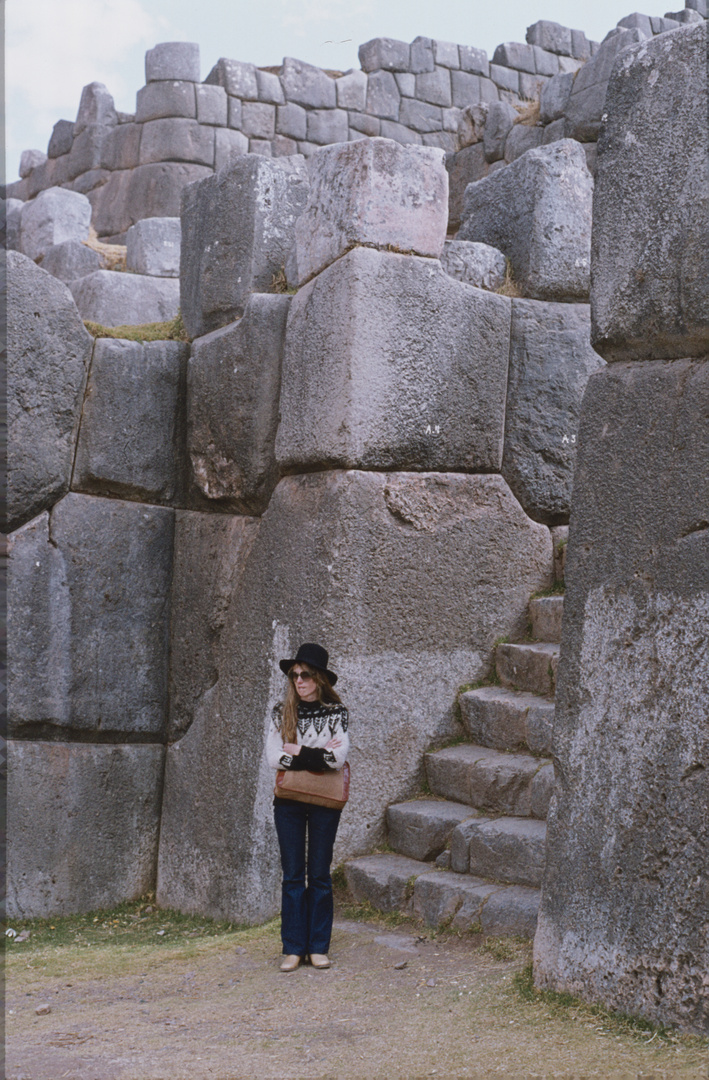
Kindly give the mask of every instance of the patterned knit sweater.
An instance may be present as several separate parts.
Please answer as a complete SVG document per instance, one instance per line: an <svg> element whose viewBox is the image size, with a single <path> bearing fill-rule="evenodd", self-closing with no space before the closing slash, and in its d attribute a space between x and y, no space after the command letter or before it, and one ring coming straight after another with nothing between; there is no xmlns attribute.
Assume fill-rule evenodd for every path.
<svg viewBox="0 0 709 1080"><path fill-rule="evenodd" d="M348 712L343 704L324 705L319 702L302 702L298 702L298 714L296 744L303 746L299 754L291 755L284 752L281 732L282 716L282 703L274 705L267 740L266 753L269 766L275 769L308 769L312 771L322 771L329 768L339 770L345 763L349 751ZM340 747L325 749L327 743L334 737L340 738Z"/></svg>

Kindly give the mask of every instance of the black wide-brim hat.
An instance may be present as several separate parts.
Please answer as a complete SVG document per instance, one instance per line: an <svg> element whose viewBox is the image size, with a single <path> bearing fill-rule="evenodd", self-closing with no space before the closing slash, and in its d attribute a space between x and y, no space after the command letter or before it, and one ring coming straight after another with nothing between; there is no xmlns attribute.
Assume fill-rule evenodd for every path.
<svg viewBox="0 0 709 1080"><path fill-rule="evenodd" d="M314 643L305 643L299 647L296 657L292 659L283 659L279 661L280 668L286 676L293 665L297 663L304 664L311 668L324 672L333 687L337 680L337 675L327 668L329 657L327 650Z"/></svg>

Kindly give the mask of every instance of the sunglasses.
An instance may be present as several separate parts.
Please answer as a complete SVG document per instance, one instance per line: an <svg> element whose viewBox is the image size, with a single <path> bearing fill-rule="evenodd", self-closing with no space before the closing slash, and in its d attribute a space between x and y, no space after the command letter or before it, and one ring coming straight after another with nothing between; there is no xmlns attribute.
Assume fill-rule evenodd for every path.
<svg viewBox="0 0 709 1080"><path fill-rule="evenodd" d="M301 678L304 681L314 681L315 677L312 673L303 671L297 671L289 670L288 677L294 682Z"/></svg>

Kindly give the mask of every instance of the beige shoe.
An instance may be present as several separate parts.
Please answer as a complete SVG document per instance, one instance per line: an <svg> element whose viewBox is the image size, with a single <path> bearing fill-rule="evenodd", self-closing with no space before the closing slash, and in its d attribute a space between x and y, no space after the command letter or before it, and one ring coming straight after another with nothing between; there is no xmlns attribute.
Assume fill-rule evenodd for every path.
<svg viewBox="0 0 709 1080"><path fill-rule="evenodd" d="M280 965L280 970L283 972L291 972L296 970L299 966L301 962L301 957L298 955L285 955Z"/></svg>
<svg viewBox="0 0 709 1080"><path fill-rule="evenodd" d="M328 956L324 954L314 954L310 953L310 961L312 966L317 969L325 969L330 967L330 961Z"/></svg>

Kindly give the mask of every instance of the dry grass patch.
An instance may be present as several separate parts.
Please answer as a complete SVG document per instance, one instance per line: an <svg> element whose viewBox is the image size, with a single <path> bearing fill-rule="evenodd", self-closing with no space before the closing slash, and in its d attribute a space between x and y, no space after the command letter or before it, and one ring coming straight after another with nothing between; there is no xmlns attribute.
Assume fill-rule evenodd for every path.
<svg viewBox="0 0 709 1080"><path fill-rule="evenodd" d="M109 338L145 342L168 340L186 342L190 341L180 313L174 319L166 322L108 327L85 319L84 324L89 333L95 338Z"/></svg>
<svg viewBox="0 0 709 1080"><path fill-rule="evenodd" d="M514 107L518 110L518 117L514 120L514 124L520 124L526 126L537 126L540 120L540 98L524 101Z"/></svg>
<svg viewBox="0 0 709 1080"><path fill-rule="evenodd" d="M126 271L127 246L123 245L109 244L99 240L95 229L92 224L90 228L88 240L81 242L86 246L92 250L96 251L103 258L103 269L114 271L122 272Z"/></svg>

